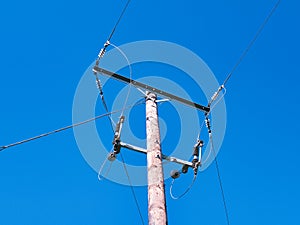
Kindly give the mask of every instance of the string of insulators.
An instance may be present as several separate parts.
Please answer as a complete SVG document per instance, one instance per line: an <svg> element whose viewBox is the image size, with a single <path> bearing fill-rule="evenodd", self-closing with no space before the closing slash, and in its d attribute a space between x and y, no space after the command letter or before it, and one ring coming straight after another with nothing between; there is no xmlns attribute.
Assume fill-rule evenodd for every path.
<svg viewBox="0 0 300 225"><path fill-rule="evenodd" d="M105 53L107 48L110 44L109 40L107 40L104 44L103 48L101 49L98 55L98 57L95 64L97 65L95 66L98 66L101 58L103 58L103 57ZM94 73L96 73L95 70Z"/></svg>
<svg viewBox="0 0 300 225"><path fill-rule="evenodd" d="M205 121L206 126L208 130L208 133L211 134L212 133L211 129L210 118L209 120L208 116L206 116Z"/></svg>
<svg viewBox="0 0 300 225"><path fill-rule="evenodd" d="M210 100L208 104L208 107L210 107L212 103L216 100L219 95L219 93L226 87L223 85L221 85L218 89L213 95Z"/></svg>
<svg viewBox="0 0 300 225"><path fill-rule="evenodd" d="M97 75L96 80L96 84L98 89L101 96L102 98L103 94L103 91L101 82L99 78L98 77Z"/></svg>

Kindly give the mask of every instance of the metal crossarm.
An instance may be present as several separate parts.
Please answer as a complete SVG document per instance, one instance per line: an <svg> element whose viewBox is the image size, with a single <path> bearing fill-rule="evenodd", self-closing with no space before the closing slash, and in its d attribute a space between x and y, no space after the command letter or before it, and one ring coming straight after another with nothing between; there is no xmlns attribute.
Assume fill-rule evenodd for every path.
<svg viewBox="0 0 300 225"><path fill-rule="evenodd" d="M167 161L172 162L194 168L194 164L191 162L183 160L180 159L175 157L167 156L163 154L162 155L162 159L163 159ZM128 143L120 142L120 146L127 149L142 153L147 154L147 149L146 149L129 144Z"/></svg>
<svg viewBox="0 0 300 225"><path fill-rule="evenodd" d="M94 72L100 73L116 79L123 82L127 83L131 83L133 85L137 87L142 88L155 93L162 96L169 98L169 99L177 101L184 104L195 108L207 113L210 111L210 108L188 100L182 98L169 93L156 88L131 79L123 76L119 74L106 70L97 66L96 65L93 69Z"/></svg>

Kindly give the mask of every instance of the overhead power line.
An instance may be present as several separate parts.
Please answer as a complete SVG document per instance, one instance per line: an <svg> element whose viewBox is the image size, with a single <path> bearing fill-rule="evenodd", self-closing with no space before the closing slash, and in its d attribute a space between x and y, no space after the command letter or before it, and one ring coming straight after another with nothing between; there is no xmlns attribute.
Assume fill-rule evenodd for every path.
<svg viewBox="0 0 300 225"><path fill-rule="evenodd" d="M109 36L108 41L110 41L115 32L116 29L124 15L127 9L129 4L131 1L132 0L128 0L121 13L116 23L111 32Z"/></svg>
<svg viewBox="0 0 300 225"><path fill-rule="evenodd" d="M19 145L36 140L50 135L64 131L81 125L86 124L88 123L104 117L112 115L122 111L124 108L121 109L113 111L100 115L97 116L81 122L64 127L48 132L40 135L29 138L24 140L7 145L3 146L0 146L0 151L2 151L5 149ZM129 106L125 108L127 110L143 103L145 102L136 102L138 103Z"/></svg>
<svg viewBox="0 0 300 225"><path fill-rule="evenodd" d="M127 9L129 4L131 1L132 0L128 0L121 13L119 17L110 34L107 40L104 44L104 46L100 51L98 55L98 57L96 61L96 65L98 65L100 61L100 60L104 55L108 46L110 45L110 41L116 30L116 29L124 15Z"/></svg>
<svg viewBox="0 0 300 225"><path fill-rule="evenodd" d="M218 163L217 157L215 152L213 140L212 133L210 133L209 136L210 136L210 140L212 151L214 154L214 160L217 172L218 180L221 192L222 198L222 200L224 208L226 219L227 225L230 225L230 222L228 209L227 205L224 191L223 186L223 185L220 173L220 169Z"/></svg>
<svg viewBox="0 0 300 225"><path fill-rule="evenodd" d="M108 46L111 45L110 41L116 30L116 29L124 15L126 11L131 0L128 0L121 13L110 34L107 40L104 44L104 46L100 51L98 55L98 57L96 61L96 65L98 65L100 61L100 60L104 55ZM96 82L103 105L107 113L108 112L109 112L104 96L104 94L102 88L101 82L99 78L97 73L94 73L96 77ZM129 62L127 57L126 57L125 53L116 46L114 46L125 58L127 60L129 68L130 68L130 76L132 73L131 66ZM114 122L112 119L110 115L109 116L109 117L111 128L114 134ZM124 110L124 109L126 105L130 91L130 86L129 88L126 100L124 103L122 114L123 116Z"/></svg>
<svg viewBox="0 0 300 225"><path fill-rule="evenodd" d="M231 77L233 73L234 73L245 57L256 41L257 39L260 35L269 21L270 19L277 9L281 1L282 0L278 0L274 6L257 31L254 36L251 40L246 48L243 52L240 57L236 63L233 67L229 74L227 76L223 83L223 86L225 86L225 85Z"/></svg>
<svg viewBox="0 0 300 225"><path fill-rule="evenodd" d="M282 0L278 0L275 4L272 9L258 29L254 36L249 43L239 58L236 63L231 70L225 79L223 83L214 94L211 98L208 104L209 108L210 107L212 103L216 100L222 90L225 89L225 86L236 70L248 53L260 35L269 21L270 19L277 9L281 1Z"/></svg>

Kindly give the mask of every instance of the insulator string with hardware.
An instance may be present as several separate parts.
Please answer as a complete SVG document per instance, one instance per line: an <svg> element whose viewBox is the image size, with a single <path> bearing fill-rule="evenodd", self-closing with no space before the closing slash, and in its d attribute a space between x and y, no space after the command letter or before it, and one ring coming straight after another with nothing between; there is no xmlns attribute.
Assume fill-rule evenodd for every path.
<svg viewBox="0 0 300 225"><path fill-rule="evenodd" d="M223 93L222 91L223 94L219 97L219 92L215 99L211 102L210 107L210 111L206 114L209 115L211 113L218 104L225 96L227 92L226 88L223 86L222 89Z"/></svg>
<svg viewBox="0 0 300 225"><path fill-rule="evenodd" d="M104 168L104 167L108 160L110 161L109 169L107 170L106 175L108 174L111 168L113 162L116 158L116 154L120 153L119 152L115 152L114 145L110 152L108 156L104 161L100 167L99 171L98 172L98 180L102 180L101 177L102 172ZM116 143L114 142L119 141L120 141L121 129L121 125L124 121L124 116L121 116L119 121L117 125L116 126L116 131L114 133L114 137L113 144L115 145ZM142 99L135 104L136 105L140 105L138 104L144 103L144 99Z"/></svg>
<svg viewBox="0 0 300 225"><path fill-rule="evenodd" d="M103 88L97 72L94 72L94 74L96 78L96 82L102 102L103 105L107 113L109 110L106 102L104 96ZM110 45L111 45L115 48L116 48L125 59L128 65L129 71L129 76L132 81L132 69L131 64L128 58L124 52L117 46L111 43ZM129 84L129 85L125 100L124 99L123 109L121 113L121 117L122 116L124 115L124 111L126 107L130 95L131 89L131 84ZM111 127L114 134L115 131L114 126L115 128L115 123L112 118L113 117L109 116Z"/></svg>
<svg viewBox="0 0 300 225"><path fill-rule="evenodd" d="M118 110L117 110L103 114L97 116L93 118L77 123L64 127L48 132L40 135L29 138L24 140L7 145L3 146L0 146L0 151L2 151L5 149L13 147L19 145L36 140L50 135L64 131L81 125L86 124L88 123L107 116L118 113L123 111L124 110L123 108ZM136 106L145 103L143 102L138 102L136 103L131 105L125 108L125 110L131 109L132 108Z"/></svg>
<svg viewBox="0 0 300 225"><path fill-rule="evenodd" d="M104 55L108 46L111 45L112 45L120 51L122 55L126 58L127 62L129 62L125 54L116 46L110 43L111 39L115 32L117 27L118 26L126 11L131 0L128 0L121 13L109 36L103 47L100 51L98 55L98 57L95 63L98 66L101 59ZM96 83L99 90L100 96L104 107L107 113L108 112L109 112L104 96L101 83L99 78L97 72L93 72L96 77ZM109 116L111 126L113 133L114 131L114 124L115 124L111 116ZM126 100L123 107L124 109L127 102L127 100ZM128 96L129 96L130 89L129 89L127 97ZM123 116L124 111L123 109L122 114ZM131 66L130 68L130 74L131 72Z"/></svg>
<svg viewBox="0 0 300 225"><path fill-rule="evenodd" d="M205 114L205 117L202 122L199 129L198 138L199 139L200 134L203 128L204 124L211 126L210 123L210 121L208 117L213 111L220 101L225 97L226 93L226 88L224 87L222 88L223 92L222 96L219 97L219 96L212 97L213 100L214 98L214 101L211 101L210 106L210 110L209 112ZM204 160L200 163L203 165L208 161L210 157L212 152L212 147L210 143L210 146L208 154ZM217 99L218 99L214 104L213 102ZM217 91L214 95L217 95Z"/></svg>
<svg viewBox="0 0 300 225"><path fill-rule="evenodd" d="M105 102L104 94L101 82L98 76L98 74L95 74L96 78L96 84L99 91L99 94L103 105L106 112L107 113L109 112L106 101ZM114 134L114 129L115 123L112 118L110 114L108 117L109 118L112 131Z"/></svg>
<svg viewBox="0 0 300 225"><path fill-rule="evenodd" d="M119 17L110 34L107 40L104 44L103 48L100 51L98 55L98 57L96 61L96 65L99 65L99 62L100 60L104 55L108 46L111 44L110 41L116 30L116 29L124 15L127 9L129 4L131 1L132 0L128 0L121 13Z"/></svg>
<svg viewBox="0 0 300 225"><path fill-rule="evenodd" d="M196 144L194 145L193 150L192 167L194 172L194 176L192 181L191 183L183 193L176 197L174 196L173 191L172 191L175 180L176 179L180 176L181 173L187 173L188 171L188 165L183 165L181 172L180 172L176 170L171 171L171 176L173 179L170 188L170 196L175 200L177 200L181 198L188 193L191 189L197 177L198 171L199 166L201 166L202 154L202 147L204 146L204 142L201 140L200 139L200 135L199 133Z"/></svg>

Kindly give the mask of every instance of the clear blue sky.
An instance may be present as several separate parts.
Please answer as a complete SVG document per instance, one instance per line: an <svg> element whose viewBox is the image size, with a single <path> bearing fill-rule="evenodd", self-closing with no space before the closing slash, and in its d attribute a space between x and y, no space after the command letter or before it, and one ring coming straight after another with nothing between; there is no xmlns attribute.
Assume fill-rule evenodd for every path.
<svg viewBox="0 0 300 225"><path fill-rule="evenodd" d="M291 225L300 224L299 210L300 190L299 173L299 90L299 14L298 10L300 5L297 1L283 1L247 56L228 83L226 96L227 126L225 138L218 157L231 224ZM72 123L72 103L77 84L87 67L92 63L109 34L126 1L121 0L111 1L6 1L0 3L1 35L1 89L0 146L64 126ZM0 152L0 225L83 225L110 224L114 225L141 224L130 188L107 181L99 182L96 174L83 159L74 139L73 131L69 130L58 134ZM221 84L274 4L276 0L254 1L197 1L193 0L179 1L133 1L129 7L112 40L117 45L140 40L161 40L173 42L189 48L205 60ZM168 192L170 180L166 181L169 224L198 224L221 225L226 223L215 167L211 166L200 174L194 186L187 196L177 201L172 200ZM147 187L137 187L136 192L143 216L147 220ZM176 183L179 190L188 185L188 179L183 178ZM104 137L111 141L111 135L104 131ZM111 90L105 90L107 96Z"/></svg>

